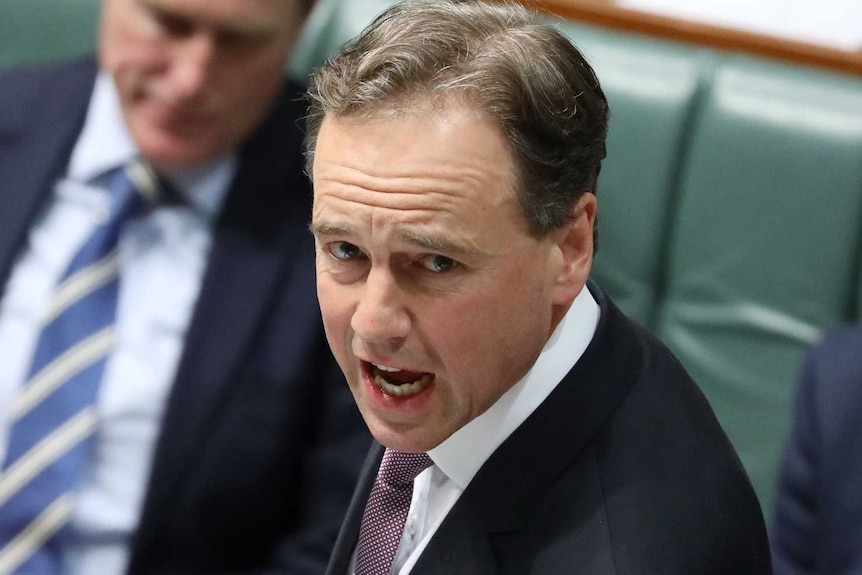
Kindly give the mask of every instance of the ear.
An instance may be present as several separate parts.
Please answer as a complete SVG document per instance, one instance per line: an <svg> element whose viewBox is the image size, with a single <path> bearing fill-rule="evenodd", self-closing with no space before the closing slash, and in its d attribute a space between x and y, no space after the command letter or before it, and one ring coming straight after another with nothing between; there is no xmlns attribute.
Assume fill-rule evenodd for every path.
<svg viewBox="0 0 862 575"><path fill-rule="evenodd" d="M593 238L593 231L597 210L597 203L596 196L592 193L586 191L572 208L572 219L564 226L554 232L554 240L561 256L561 265L558 270L554 292L554 303L560 305L568 305L580 292L584 286L589 276L592 264L594 247Z"/></svg>

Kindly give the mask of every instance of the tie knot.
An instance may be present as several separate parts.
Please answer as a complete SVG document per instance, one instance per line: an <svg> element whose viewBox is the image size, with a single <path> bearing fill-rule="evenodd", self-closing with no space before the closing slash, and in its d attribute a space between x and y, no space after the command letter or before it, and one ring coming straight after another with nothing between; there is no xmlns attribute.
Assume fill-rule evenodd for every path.
<svg viewBox="0 0 862 575"><path fill-rule="evenodd" d="M111 200L111 219L115 221L121 221L129 219L143 212L148 205L153 205L158 201L160 185L158 178L149 166L140 160L135 160L116 172L110 184Z"/></svg>
<svg viewBox="0 0 862 575"><path fill-rule="evenodd" d="M430 457L425 453L409 453L387 448L382 459L378 474L378 478L382 481L394 487L402 487L411 485L416 476L432 464Z"/></svg>

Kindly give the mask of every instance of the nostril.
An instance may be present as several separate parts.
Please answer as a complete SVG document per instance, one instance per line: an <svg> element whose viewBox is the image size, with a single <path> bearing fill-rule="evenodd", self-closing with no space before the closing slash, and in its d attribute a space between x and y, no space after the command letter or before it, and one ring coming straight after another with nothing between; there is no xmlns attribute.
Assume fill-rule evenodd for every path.
<svg viewBox="0 0 862 575"><path fill-rule="evenodd" d="M359 337L370 343L392 345L392 342L401 342L409 334L411 327L410 317L405 306L405 296L392 272L384 266L372 267L366 279L352 318L352 328Z"/></svg>
<svg viewBox="0 0 862 575"><path fill-rule="evenodd" d="M407 337L410 329L410 320L406 313L396 308L377 306L373 309L368 306L359 305L352 319L351 327L356 335L366 342L377 343L397 342Z"/></svg>

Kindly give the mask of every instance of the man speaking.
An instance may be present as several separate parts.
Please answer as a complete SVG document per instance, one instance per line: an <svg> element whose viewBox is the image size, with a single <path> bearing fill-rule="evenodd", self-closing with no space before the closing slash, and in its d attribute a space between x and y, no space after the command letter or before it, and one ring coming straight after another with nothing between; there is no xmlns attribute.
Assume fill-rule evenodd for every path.
<svg viewBox="0 0 862 575"><path fill-rule="evenodd" d="M404 2L391 8L314 76L306 145L314 189L312 228L316 242L317 289L328 340L345 375L363 418L380 445L373 446L328 568L329 575L430 574L769 574L768 547L760 507L739 461L702 394L665 346L628 320L588 277L596 245L596 181L605 152L608 106L593 70L566 38L538 16L517 5L450 0Z"/></svg>

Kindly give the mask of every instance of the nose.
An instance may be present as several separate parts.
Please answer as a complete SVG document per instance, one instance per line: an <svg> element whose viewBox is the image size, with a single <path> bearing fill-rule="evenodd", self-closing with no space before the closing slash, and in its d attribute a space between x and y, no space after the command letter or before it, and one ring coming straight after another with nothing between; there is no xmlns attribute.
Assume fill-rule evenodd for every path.
<svg viewBox="0 0 862 575"><path fill-rule="evenodd" d="M197 33L189 36L177 45L172 66L173 93L178 100L184 100L193 99L201 93L208 83L212 70L215 48L214 40L208 35L204 33Z"/></svg>
<svg viewBox="0 0 862 575"><path fill-rule="evenodd" d="M405 303L405 293L391 273L385 270L372 269L366 278L359 301L351 320L351 327L356 336L367 347L381 351L390 352L404 341L410 332L412 321Z"/></svg>

